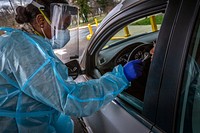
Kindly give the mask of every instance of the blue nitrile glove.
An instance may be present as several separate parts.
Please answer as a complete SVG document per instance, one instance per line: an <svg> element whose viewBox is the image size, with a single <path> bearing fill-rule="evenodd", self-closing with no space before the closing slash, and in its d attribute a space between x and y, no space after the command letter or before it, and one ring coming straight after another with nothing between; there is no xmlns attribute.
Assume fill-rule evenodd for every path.
<svg viewBox="0 0 200 133"><path fill-rule="evenodd" d="M129 62L124 65L124 73L128 81L130 82L139 77L142 75L143 65L142 61L140 60L133 60Z"/></svg>

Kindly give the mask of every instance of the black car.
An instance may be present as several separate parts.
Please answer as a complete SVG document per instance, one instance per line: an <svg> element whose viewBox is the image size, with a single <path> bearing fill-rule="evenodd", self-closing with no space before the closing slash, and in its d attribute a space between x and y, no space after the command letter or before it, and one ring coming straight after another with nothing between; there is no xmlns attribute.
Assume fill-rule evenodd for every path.
<svg viewBox="0 0 200 133"><path fill-rule="evenodd" d="M200 73L199 67L200 63L200 0L123 0L119 5L110 12L100 25L91 39L88 47L81 61L81 66L83 74L76 79L77 82L85 81L94 78L98 78L107 72L111 71L116 65L121 64L123 65L130 60L139 59L144 60L145 69L142 77L133 82L130 88L121 93L116 99L91 116L80 118L82 124L88 132L99 133L147 133L151 132L186 133L200 133ZM146 58L151 56L149 52L156 43L154 59ZM128 34L123 35L123 30L128 27Z"/></svg>

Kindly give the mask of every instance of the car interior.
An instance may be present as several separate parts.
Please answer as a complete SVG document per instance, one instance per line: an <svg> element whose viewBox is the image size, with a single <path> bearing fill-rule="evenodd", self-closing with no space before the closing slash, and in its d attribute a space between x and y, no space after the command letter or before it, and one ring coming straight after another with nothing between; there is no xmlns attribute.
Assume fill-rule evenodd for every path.
<svg viewBox="0 0 200 133"><path fill-rule="evenodd" d="M109 120L109 127L122 127L113 124L112 120L114 121L112 116L115 112L115 117L120 115L121 108L134 117L129 117L137 120L142 123L142 125L149 127L152 132L160 132L176 130L174 126L180 126L180 133L181 132L199 132L199 121L200 117L199 112L200 111L199 104L199 76L200 52L199 37L200 33L199 22L199 17L197 18L195 30L193 31L194 35L191 37L191 30L194 20L190 20L191 26L186 27L184 31L187 31L187 35L184 34L179 36L186 36L185 41L189 41L190 37L192 40L188 53L184 53L186 48L177 50L177 43L178 39L174 39L179 35L174 36L175 34L170 31L173 25L167 26L171 23L166 23L169 20L171 13L166 12L165 23L161 31L159 31L165 14L163 10L160 13L144 15L130 23L125 27L121 27L119 23L123 21L118 22L118 26L109 28L113 22L122 18L122 16L111 22L107 21L105 28L102 28L102 32L107 36L102 39L97 38L99 42L98 49L93 50L95 54L95 59L91 59L96 63L91 68L95 70L89 74L93 78L97 78L106 73L112 71L114 67L120 64L123 65L132 60L139 59L143 61L144 67L143 75L139 78L131 83L130 87L119 94L113 102L105 108L88 118L83 119L90 124L95 130L97 126L102 127L107 126ZM182 20L176 24L174 31L181 31L185 28L180 27L179 23L182 23L183 18L191 18L195 17L188 13L186 17L181 12L175 21ZM150 50L155 46L158 36L160 36L158 46L155 50L156 57L151 68L152 55L150 54ZM177 63L172 65L173 67L168 66L173 63L183 56L184 54L188 55L185 66L184 59ZM180 74L185 74L181 76L176 74L175 78L171 79L169 87L168 86L168 79L172 77L169 73L175 71ZM161 49L162 43L162 38L166 44L174 44L170 46L171 50ZM158 81L162 78L161 84L155 84L158 86L155 94L148 95L155 90L154 81ZM159 67L157 60L158 59L162 60L166 58L164 67ZM165 70L159 78L156 78L157 72L161 73L159 69ZM179 58L173 59L176 55L173 53L178 51L180 52ZM168 38L173 33L173 42L169 42ZM151 23L150 19L153 15L155 19L155 24ZM189 10L186 4L185 7L181 7L183 11ZM164 34L166 29L169 29L170 33L169 35ZM178 64L180 66L176 69L171 69ZM148 79L146 94L145 91L147 79ZM151 118L152 120L153 128L149 126L151 123ZM148 75L150 67L151 69L151 75ZM179 71L181 67L185 71L183 72ZM103 31L107 31L111 30L108 34ZM183 41L179 44L187 43L184 46L188 43ZM159 55L159 53L167 52L166 53ZM122 23L123 26L128 23ZM123 113L123 119L126 117ZM115 32L116 28L120 29ZM152 28L156 25L156 29ZM125 18L130 20L130 17ZM134 122L129 125L134 125ZM176 125L178 122L181 125ZM194 6L190 5L192 9ZM198 6L198 13L199 11L199 4ZM147 117L148 120L143 119ZM188 1L184 3L188 4ZM128 31L124 30L128 28ZM145 94L145 100L143 99ZM166 104L168 108L166 110ZM119 110L115 110L119 107ZM174 129L169 129L168 127L172 128ZM96 119L98 122L95 123ZM108 30L104 29L108 28Z"/></svg>
<svg viewBox="0 0 200 133"><path fill-rule="evenodd" d="M116 66L120 64L123 66L124 65L129 61L138 59L142 60L144 67L143 73L141 77L132 82L130 87L119 95L118 97L122 99L122 100L135 107L141 112L142 110L146 84L147 79L151 61L151 56L150 51L153 47L158 37L160 25L161 25L164 14L165 13L159 13L151 15L141 18L129 24L128 26L124 27L118 31L117 32L104 46L99 52L97 56L96 65L96 67L102 75L110 71ZM153 16L155 17L157 29L155 30L152 29L152 25L150 22L150 17L151 17ZM128 31L129 35L127 38L123 33L126 27L128 27ZM145 25L140 25L140 23L145 23Z"/></svg>

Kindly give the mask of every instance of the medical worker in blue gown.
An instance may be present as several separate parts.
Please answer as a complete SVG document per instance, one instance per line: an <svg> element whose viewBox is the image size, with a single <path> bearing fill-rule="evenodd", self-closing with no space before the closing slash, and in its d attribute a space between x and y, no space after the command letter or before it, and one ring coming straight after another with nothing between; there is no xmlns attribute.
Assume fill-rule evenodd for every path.
<svg viewBox="0 0 200 133"><path fill-rule="evenodd" d="M121 92L129 86L129 82L141 75L142 68L141 61L138 60L129 62L123 67L120 65L115 67L112 72L107 73L100 78L80 83L75 83L68 75L68 69L55 55L52 48L62 48L69 40L69 32L67 28L69 25L70 15L77 12L75 7L71 7L63 0L36 0L38 1L33 1L25 6L18 6L16 9L16 21L21 24L26 23L30 25L35 34L30 33L10 28L5 28L1 27L0 30L6 33L0 36L0 132L7 133L58 133L62 132L64 133L73 132L73 122L69 116L76 116L78 117L91 115L92 114L111 101ZM50 10L53 11L50 17Z"/></svg>

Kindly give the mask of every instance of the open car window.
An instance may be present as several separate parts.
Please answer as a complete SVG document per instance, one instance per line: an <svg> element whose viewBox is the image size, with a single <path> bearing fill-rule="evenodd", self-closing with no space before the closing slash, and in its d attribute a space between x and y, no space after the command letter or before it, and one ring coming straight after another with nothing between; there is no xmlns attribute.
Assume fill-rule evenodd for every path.
<svg viewBox="0 0 200 133"><path fill-rule="evenodd" d="M103 74L110 71L116 66L120 64L123 66L124 65L129 61L132 60L139 59L143 60L147 55L149 57L144 60L144 67L143 76L139 78L132 82L130 87L119 95L118 97L123 101L128 104L139 112L142 112L143 108L143 102L146 84L149 69L151 61L151 58L150 51L153 47L156 42L162 22L164 17L164 13L159 12L161 13L152 14L138 19L128 24L127 26L123 27L118 31L117 30L115 35L110 38L110 39L104 46L99 53L97 59L96 66L101 73L102 74Z"/></svg>
<svg viewBox="0 0 200 133"><path fill-rule="evenodd" d="M120 42L120 41L135 37L145 34L157 31L160 29L162 21L163 21L164 13L157 13L159 14L155 14L138 19L135 21L124 27L113 36L106 44L103 48L104 49L110 47L110 46L119 44L121 44L116 42Z"/></svg>

